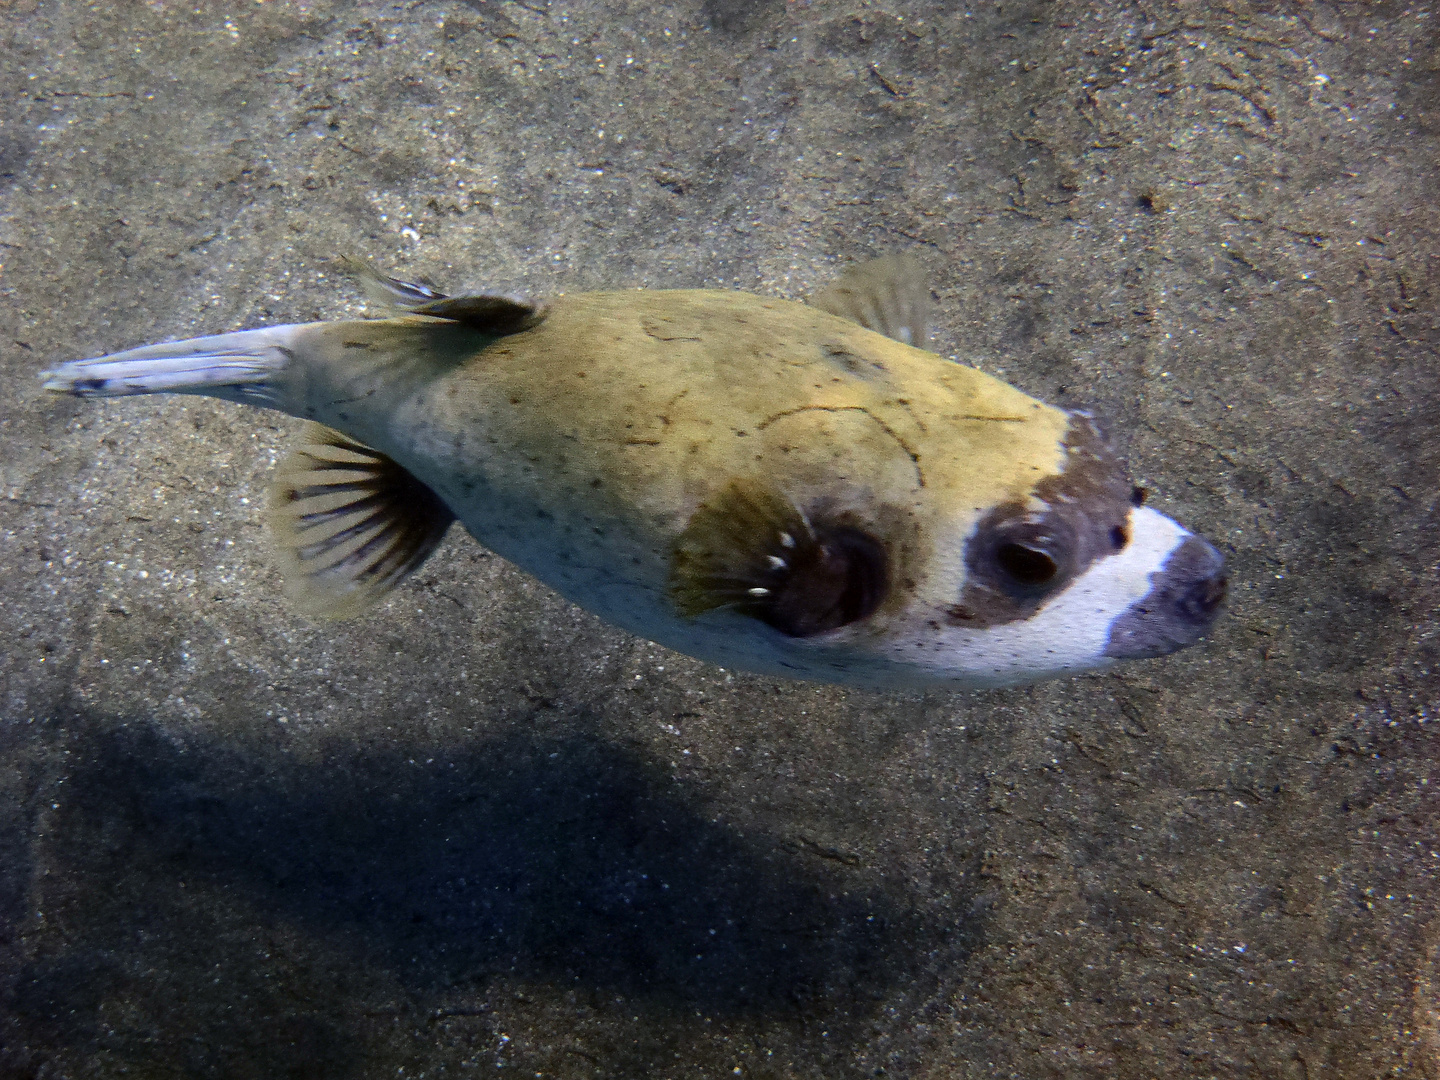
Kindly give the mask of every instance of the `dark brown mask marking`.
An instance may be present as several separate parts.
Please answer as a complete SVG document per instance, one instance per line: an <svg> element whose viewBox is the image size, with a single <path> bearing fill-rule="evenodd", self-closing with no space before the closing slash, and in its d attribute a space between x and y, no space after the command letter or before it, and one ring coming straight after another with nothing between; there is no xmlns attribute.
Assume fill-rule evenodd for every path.
<svg viewBox="0 0 1440 1080"><path fill-rule="evenodd" d="M998 506L982 519L964 551L968 579L958 603L947 610L947 620L953 625L982 628L1023 620L1039 609L1047 599L1077 578L1096 560L1119 552L1129 543L1128 520L1135 493L1123 464L1087 415L1072 412L1065 443L1067 454L1063 471L1037 484L1032 494L1046 505L1037 513L1021 501Z"/></svg>

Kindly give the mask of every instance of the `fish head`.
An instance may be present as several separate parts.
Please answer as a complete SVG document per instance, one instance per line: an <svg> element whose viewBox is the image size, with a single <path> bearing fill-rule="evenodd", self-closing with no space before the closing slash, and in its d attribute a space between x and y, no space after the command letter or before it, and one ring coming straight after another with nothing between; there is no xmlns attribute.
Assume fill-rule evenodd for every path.
<svg viewBox="0 0 1440 1080"><path fill-rule="evenodd" d="M1071 413L1059 470L977 515L955 515L952 536L937 536L931 558L944 564L934 576L937 588L919 589L881 632L888 639L887 654L922 668L927 678L976 685L1010 684L1105 667L1118 660L1162 656L1200 641L1215 621L1227 592L1224 558L1209 542L1145 504L1145 490L1133 485L1124 464L1087 414Z"/></svg>
<svg viewBox="0 0 1440 1080"><path fill-rule="evenodd" d="M1011 685L1106 667L1119 660L1161 656L1195 644L1215 621L1227 591L1224 559L1213 546L1169 517L1144 505L1145 492L1133 484L1123 462L1087 414L1059 414L1053 431L1063 432L1054 453L1016 454L1010 466L939 491L928 487L908 506L838 482L827 498L806 499L759 482L733 484L694 514L673 551L671 594L682 615L757 644L757 650L730 657L737 666L875 687ZM1042 470L1034 460L1055 462Z"/></svg>

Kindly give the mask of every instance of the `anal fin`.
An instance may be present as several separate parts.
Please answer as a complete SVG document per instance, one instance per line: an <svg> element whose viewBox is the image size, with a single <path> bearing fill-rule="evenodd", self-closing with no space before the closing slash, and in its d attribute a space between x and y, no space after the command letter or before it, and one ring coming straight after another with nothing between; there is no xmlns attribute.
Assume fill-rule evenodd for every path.
<svg viewBox="0 0 1440 1080"><path fill-rule="evenodd" d="M314 423L307 425L296 447L280 466L271 488L269 519L288 594L303 613L322 618L347 618L373 605L422 564L438 546L455 514L427 487L389 457L330 428Z"/></svg>

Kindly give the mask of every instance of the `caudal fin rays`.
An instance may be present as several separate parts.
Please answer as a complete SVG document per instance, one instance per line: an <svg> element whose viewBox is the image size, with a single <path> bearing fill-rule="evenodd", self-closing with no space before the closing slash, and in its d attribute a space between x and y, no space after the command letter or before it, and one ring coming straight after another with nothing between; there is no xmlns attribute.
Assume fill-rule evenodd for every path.
<svg viewBox="0 0 1440 1080"><path fill-rule="evenodd" d="M193 393L267 406L275 404L275 380L291 360L299 325L283 325L145 346L114 354L64 363L42 373L45 390L81 397L112 397L159 393Z"/></svg>

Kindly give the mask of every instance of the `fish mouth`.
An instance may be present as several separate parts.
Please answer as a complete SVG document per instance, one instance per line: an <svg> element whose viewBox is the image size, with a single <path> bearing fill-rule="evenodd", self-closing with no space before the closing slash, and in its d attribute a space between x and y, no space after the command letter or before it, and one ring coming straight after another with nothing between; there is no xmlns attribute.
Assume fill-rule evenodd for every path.
<svg viewBox="0 0 1440 1080"><path fill-rule="evenodd" d="M1112 625L1104 656L1116 659L1132 659L1164 656L1193 644L1205 635L1217 618L1229 590L1223 555L1201 537L1190 535L1175 548L1159 571L1152 575L1150 591L1126 610Z"/></svg>

